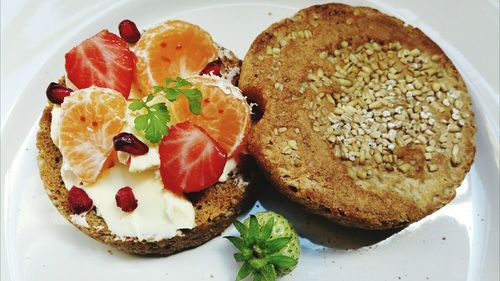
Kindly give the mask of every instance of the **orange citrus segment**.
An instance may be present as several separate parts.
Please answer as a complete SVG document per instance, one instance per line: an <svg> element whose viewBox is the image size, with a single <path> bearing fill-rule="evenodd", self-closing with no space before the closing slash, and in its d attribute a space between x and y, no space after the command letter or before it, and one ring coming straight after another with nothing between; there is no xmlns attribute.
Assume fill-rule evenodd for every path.
<svg viewBox="0 0 500 281"><path fill-rule="evenodd" d="M155 85L163 85L166 77L174 78L178 76L183 77L198 74L210 62L214 60L218 57L218 49L216 45L209 34L198 26L182 21L174 20L162 23L146 31L138 42L134 49L137 59L135 81L143 96L149 94Z"/></svg>
<svg viewBox="0 0 500 281"><path fill-rule="evenodd" d="M188 120L201 127L220 145L227 151L228 156L233 155L243 143L246 136L250 128L250 108L239 89L227 82L217 77L211 76L194 76L185 78L202 92L201 111L201 115L195 115L191 113L187 99L183 96L180 96L177 101L170 104L172 123L182 122Z"/></svg>
<svg viewBox="0 0 500 281"><path fill-rule="evenodd" d="M65 161L73 172L79 178L85 183L94 183L103 168L108 156L113 149L113 137L120 133L125 122L126 100L119 92L109 89L95 87L91 87L74 92L66 98L62 104L62 110L60 124L60 138L59 142L61 152Z"/></svg>

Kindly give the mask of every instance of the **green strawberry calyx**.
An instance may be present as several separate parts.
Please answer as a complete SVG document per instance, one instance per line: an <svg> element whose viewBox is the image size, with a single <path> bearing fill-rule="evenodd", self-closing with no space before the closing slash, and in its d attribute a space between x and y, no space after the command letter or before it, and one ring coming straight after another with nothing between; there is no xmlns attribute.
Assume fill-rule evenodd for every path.
<svg viewBox="0 0 500 281"><path fill-rule="evenodd" d="M299 259L297 258L286 256L279 253L292 239L292 237L281 237L270 239L274 225L274 218L269 218L262 227L255 216L251 214L248 227L244 224L236 220L233 224L240 234L240 237L232 236L223 237L230 241L240 252L234 254L234 257L237 262L243 262L235 281L240 281L253 274L253 280L258 281L262 280L271 281L276 280L277 276L277 270L283 271L295 267Z"/></svg>

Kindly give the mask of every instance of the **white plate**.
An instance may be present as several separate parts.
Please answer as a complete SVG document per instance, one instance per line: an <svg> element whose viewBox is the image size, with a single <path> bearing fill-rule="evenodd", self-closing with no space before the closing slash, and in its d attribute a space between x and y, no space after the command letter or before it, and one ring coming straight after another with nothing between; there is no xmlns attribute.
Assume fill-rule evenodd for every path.
<svg viewBox="0 0 500 281"><path fill-rule="evenodd" d="M142 29L169 18L184 19L200 25L211 33L217 41L243 57L253 38L271 23L311 4L298 1L282 1L271 4L260 1L203 1L189 2L159 1L86 1L82 3L62 1L24 1L27 6L16 13L29 23L29 32L24 29L6 28L13 39L27 44L15 46L18 51L27 50L33 60L43 58L44 63L37 73L26 69L27 65L15 65L16 59L2 55L2 74L5 67L10 68L7 86L2 85L2 101L8 100L10 105L1 110L13 109L2 124L2 280L233 280L238 268L232 257L234 249L227 241L218 237L197 248L164 258L147 258L128 255L93 240L73 227L60 216L47 198L38 175L34 138L38 127L36 123L46 102L44 90L48 83L58 78L63 71L64 53L77 43L104 28L116 31L117 23L126 17L134 20ZM420 1L397 1L385 2L351 1L350 4L372 6L420 27L448 53L463 75L473 97L478 126L477 143L478 150L474 166L458 191L454 201L434 214L397 233L360 231L340 227L299 211L274 192L257 202L251 213L264 208L276 210L289 217L299 231L303 253L297 269L284 280L498 280L499 195L498 190L499 164L498 151L498 35L485 29L485 34L493 34L493 38L483 38L481 49L494 58L484 60L471 40L462 40L461 36L482 27L498 29L498 1L467 2L441 1L431 8ZM16 83L23 90L21 95L7 98L5 90L15 90L16 77L24 78L27 84ZM462 23L456 23L452 16L465 11ZM42 31L44 40L28 39ZM235 235L235 229L231 226L222 235ZM36 25L36 18L54 29ZM33 46L41 50L34 56ZM11 35L18 31L21 39Z"/></svg>

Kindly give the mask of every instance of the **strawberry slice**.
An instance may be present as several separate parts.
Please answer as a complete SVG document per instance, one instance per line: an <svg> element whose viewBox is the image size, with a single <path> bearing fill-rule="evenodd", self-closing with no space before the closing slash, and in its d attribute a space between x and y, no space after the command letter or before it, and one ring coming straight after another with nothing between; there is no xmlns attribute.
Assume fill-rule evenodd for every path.
<svg viewBox="0 0 500 281"><path fill-rule="evenodd" d="M87 88L93 85L100 87L113 89L120 92L127 99L129 95L133 78L133 72L135 61L135 55L129 50L126 42L118 36L106 30L104 30L84 41L79 45L70 50L65 56L65 67L68 78L76 87L80 89Z"/></svg>
<svg viewBox="0 0 500 281"><path fill-rule="evenodd" d="M160 173L165 188L177 193L186 192L197 192L207 188L217 182L223 171L227 159L227 155L225 149L214 141L203 129L187 121L188 122L179 123L170 128L168 136L164 137L159 145L160 165Z"/></svg>

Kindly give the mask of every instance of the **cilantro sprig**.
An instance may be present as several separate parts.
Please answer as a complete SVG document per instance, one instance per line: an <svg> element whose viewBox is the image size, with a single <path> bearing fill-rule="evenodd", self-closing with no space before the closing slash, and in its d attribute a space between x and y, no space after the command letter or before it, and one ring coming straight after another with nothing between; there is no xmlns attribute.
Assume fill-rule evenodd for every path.
<svg viewBox="0 0 500 281"><path fill-rule="evenodd" d="M152 143L158 143L163 137L168 135L168 127L170 120L170 113L165 102L160 102L150 105L155 96L162 92L170 102L175 102L181 94L183 95L188 99L190 111L197 116L201 113L201 101L202 95L200 90L196 88L188 81L179 77L175 79L169 78L165 78L165 86L154 86L153 93L149 94L145 100L141 99L134 99L129 106L129 110L136 111L143 110L146 114L138 115L134 120L135 129L141 131L145 131L145 138Z"/></svg>
<svg viewBox="0 0 500 281"><path fill-rule="evenodd" d="M139 99L134 100L129 106L129 110L135 111L140 110L144 108L146 110L146 114L137 116L134 121L135 129L142 131L145 131L145 138L151 142L151 143L155 143L160 141L162 137L168 135L168 124L170 120L170 114L164 102L155 103L151 106L147 104L150 103L154 97L152 94L147 96L146 101Z"/></svg>
<svg viewBox="0 0 500 281"><path fill-rule="evenodd" d="M165 93L165 97L172 102L176 101L180 95L184 95L188 100L190 109L193 114L199 115L201 111L201 102L202 94L200 90L196 88L192 88L193 85L188 81L178 76L175 80L171 78L165 78L165 87L159 86L154 86L154 94L161 92ZM168 87L174 83L176 84L172 87ZM185 88L189 86L191 88Z"/></svg>

